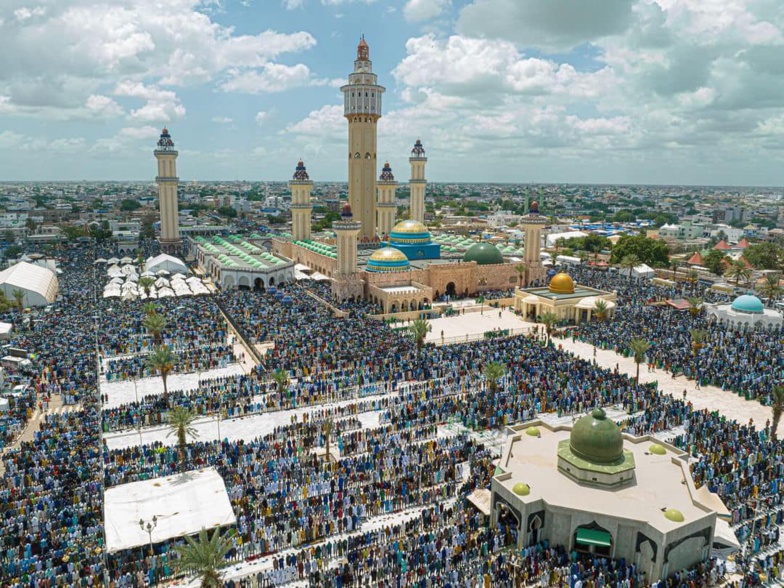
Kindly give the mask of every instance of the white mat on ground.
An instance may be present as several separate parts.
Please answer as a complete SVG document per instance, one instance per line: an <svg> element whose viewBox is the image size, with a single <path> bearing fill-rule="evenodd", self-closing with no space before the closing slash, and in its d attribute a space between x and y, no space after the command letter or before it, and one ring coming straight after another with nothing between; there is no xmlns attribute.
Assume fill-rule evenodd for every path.
<svg viewBox="0 0 784 588"><path fill-rule="evenodd" d="M157 516L157 526L152 532L152 542L157 543L173 538L196 533L200 530L235 524L236 520L223 479L213 467L172 476L130 483L107 489L105 493L105 525L107 548L109 552L132 548L149 544L151 536L139 526L140 519L147 523Z"/></svg>

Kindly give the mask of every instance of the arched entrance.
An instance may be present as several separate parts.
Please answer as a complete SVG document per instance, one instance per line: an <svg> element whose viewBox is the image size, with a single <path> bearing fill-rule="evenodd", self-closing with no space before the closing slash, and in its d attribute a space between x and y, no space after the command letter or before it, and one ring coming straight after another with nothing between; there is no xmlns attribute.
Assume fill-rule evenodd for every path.
<svg viewBox="0 0 784 588"><path fill-rule="evenodd" d="M263 279L259 277L254 280L254 290L259 290L264 291L265 287Z"/></svg>
<svg viewBox="0 0 784 588"><path fill-rule="evenodd" d="M611 557L612 555L612 535L606 530L594 522L588 525L577 527L573 535L573 549L579 553L581 553Z"/></svg>
<svg viewBox="0 0 784 588"><path fill-rule="evenodd" d="M275 281L274 277L270 277L269 280L269 286L273 286L275 285Z"/></svg>
<svg viewBox="0 0 784 588"><path fill-rule="evenodd" d="M451 297L449 298L454 298L456 295L456 286L454 282L449 282L446 286L445 295Z"/></svg>

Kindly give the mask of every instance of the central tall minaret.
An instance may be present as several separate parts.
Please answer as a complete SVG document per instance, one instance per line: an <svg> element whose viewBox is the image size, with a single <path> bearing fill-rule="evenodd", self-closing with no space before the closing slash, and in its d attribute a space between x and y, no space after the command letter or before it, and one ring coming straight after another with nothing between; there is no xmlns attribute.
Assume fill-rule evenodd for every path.
<svg viewBox="0 0 784 588"><path fill-rule="evenodd" d="M426 179L425 178L425 165L427 161L424 148L420 140L417 139L409 159L411 167L411 178L409 182L410 194L410 219L424 224Z"/></svg>
<svg viewBox="0 0 784 588"><path fill-rule="evenodd" d="M292 200L291 206L292 222L292 237L296 240L309 240L311 236L311 214L312 210L311 197L311 192L313 183L310 179L305 166L301 159L296 168L292 179L289 183Z"/></svg>
<svg viewBox="0 0 784 588"><path fill-rule="evenodd" d="M378 231L383 237L388 238L395 224L395 219L397 208L395 200L395 192L397 185L391 168L388 162L386 162L377 183L378 191L377 211Z"/></svg>
<svg viewBox="0 0 784 588"><path fill-rule="evenodd" d="M361 223L361 237L372 238L376 235L376 218L377 124L382 112L382 95L386 89L377 83L377 75L372 72L372 63L369 56L369 48L363 36L357 48L357 58L354 63L354 71L349 76L348 84L341 87L344 97L344 114L349 124L349 176L348 201L355 219Z"/></svg>
<svg viewBox="0 0 784 588"><path fill-rule="evenodd" d="M182 243L179 231L178 204L178 179L176 169L176 160L178 155L168 130L164 127L154 153L158 163L158 173L156 177L159 194L159 208L161 223L160 236L159 240L163 249L169 250L178 248Z"/></svg>

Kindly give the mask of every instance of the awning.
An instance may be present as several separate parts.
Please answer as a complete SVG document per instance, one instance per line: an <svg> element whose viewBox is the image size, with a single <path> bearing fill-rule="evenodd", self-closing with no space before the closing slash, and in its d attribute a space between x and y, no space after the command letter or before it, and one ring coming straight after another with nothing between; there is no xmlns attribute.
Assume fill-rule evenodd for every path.
<svg viewBox="0 0 784 588"><path fill-rule="evenodd" d="M576 542L584 545L611 546L612 542L610 533L604 531L582 528L577 528Z"/></svg>

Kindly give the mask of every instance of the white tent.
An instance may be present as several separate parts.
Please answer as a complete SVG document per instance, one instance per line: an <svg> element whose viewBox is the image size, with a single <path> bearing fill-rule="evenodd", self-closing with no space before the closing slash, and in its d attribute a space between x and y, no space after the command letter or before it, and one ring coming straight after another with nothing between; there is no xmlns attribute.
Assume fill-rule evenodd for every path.
<svg viewBox="0 0 784 588"><path fill-rule="evenodd" d="M0 322L0 340L9 339L14 325L10 323Z"/></svg>
<svg viewBox="0 0 784 588"><path fill-rule="evenodd" d="M22 305L27 306L47 306L55 301L59 288L58 280L54 272L43 267L25 262L20 262L0 273L0 288L9 300L14 300L14 291L19 290L23 292Z"/></svg>
<svg viewBox="0 0 784 588"><path fill-rule="evenodd" d="M655 277L655 270L646 264L642 264L633 268L633 276L637 278L651 278Z"/></svg>
<svg viewBox="0 0 784 588"><path fill-rule="evenodd" d="M145 266L146 270L157 274L161 270L165 270L171 273L179 272L185 274L190 274L190 272L182 260L167 254L162 254L148 259Z"/></svg>

